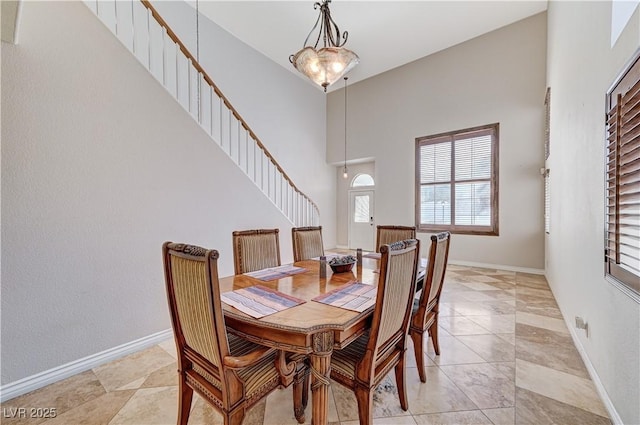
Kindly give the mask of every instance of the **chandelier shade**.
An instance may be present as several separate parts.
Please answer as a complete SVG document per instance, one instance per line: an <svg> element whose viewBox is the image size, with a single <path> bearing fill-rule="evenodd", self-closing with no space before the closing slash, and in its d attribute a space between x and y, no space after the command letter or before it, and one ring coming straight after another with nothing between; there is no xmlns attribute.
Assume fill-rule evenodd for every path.
<svg viewBox="0 0 640 425"><path fill-rule="evenodd" d="M327 87L337 81L359 63L359 56L352 51L343 47L348 37L348 32L341 32L331 17L329 7L330 0L325 0L321 3L315 3L314 8L320 8L320 14L316 23L307 37L303 48L289 58L294 67L313 82L323 88L325 92ZM320 24L315 46L307 46L307 42L318 26ZM318 50L318 43L322 37L324 46Z"/></svg>

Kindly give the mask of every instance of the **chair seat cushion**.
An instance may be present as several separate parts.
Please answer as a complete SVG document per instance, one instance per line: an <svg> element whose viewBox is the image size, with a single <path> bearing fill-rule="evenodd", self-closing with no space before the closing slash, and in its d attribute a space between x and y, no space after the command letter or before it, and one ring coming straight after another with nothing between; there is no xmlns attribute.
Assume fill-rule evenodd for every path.
<svg viewBox="0 0 640 425"><path fill-rule="evenodd" d="M339 350L334 350L331 359L331 374L337 373L351 379L355 379L355 368L358 361L362 359L365 353L369 337L368 331L343 349Z"/></svg>
<svg viewBox="0 0 640 425"><path fill-rule="evenodd" d="M266 356L254 365L241 369L237 371L239 377L245 384L245 389L247 398L251 398L255 395L259 395L279 385L279 374L275 366L276 351ZM258 349L264 348L264 346L259 345L245 339L232 334L228 334L230 352L232 356L240 356L248 354Z"/></svg>

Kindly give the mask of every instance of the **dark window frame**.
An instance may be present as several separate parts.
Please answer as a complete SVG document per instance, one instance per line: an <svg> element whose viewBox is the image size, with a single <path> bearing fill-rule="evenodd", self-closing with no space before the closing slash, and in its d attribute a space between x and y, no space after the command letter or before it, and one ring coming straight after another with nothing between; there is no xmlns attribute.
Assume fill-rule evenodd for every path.
<svg viewBox="0 0 640 425"><path fill-rule="evenodd" d="M499 122L485 125L416 138L415 165L415 218L417 231L433 233L444 231L459 234L494 236L499 236ZM451 177L449 181L436 182L432 184L451 184L451 200L450 212L451 220L455 222L455 182L471 182L467 180L455 180L455 141L468 139L477 135L488 133L492 135L491 148L491 170L490 174L491 214L491 222L489 226L471 225L458 225L454 223L445 225L441 224L421 224L421 187L425 184L421 183L421 146L451 142Z"/></svg>
<svg viewBox="0 0 640 425"><path fill-rule="evenodd" d="M638 105L640 101L640 50L638 50L607 92L605 109L606 113L605 118L606 133L604 151L605 166L604 173L605 180L604 207L605 211L604 246L605 278L625 287L640 297L640 271L634 271L624 265L620 255L621 236L628 232L629 222L640 218L639 214L626 208L629 203L636 204L640 201L640 195L635 187L639 186L640 158L630 159L633 155L637 156L640 148ZM640 250L636 250L633 255L640 258Z"/></svg>

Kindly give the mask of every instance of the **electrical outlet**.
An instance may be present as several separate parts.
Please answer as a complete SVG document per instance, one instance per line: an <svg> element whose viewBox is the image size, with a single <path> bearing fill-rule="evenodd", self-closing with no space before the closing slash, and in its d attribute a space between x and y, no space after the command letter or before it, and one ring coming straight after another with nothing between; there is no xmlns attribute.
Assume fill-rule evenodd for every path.
<svg viewBox="0 0 640 425"><path fill-rule="evenodd" d="M584 318L577 316L575 318L575 327L578 329L583 329L585 332L586 337L588 338L588 325L587 321Z"/></svg>

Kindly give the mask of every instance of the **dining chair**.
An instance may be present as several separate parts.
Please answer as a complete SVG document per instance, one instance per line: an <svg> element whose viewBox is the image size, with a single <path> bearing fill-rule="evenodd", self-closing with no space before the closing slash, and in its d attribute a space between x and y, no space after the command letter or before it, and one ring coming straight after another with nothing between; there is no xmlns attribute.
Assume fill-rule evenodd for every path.
<svg viewBox="0 0 640 425"><path fill-rule="evenodd" d="M431 338L436 355L440 354L438 339L438 323L439 303L447 265L450 242L450 232L443 232L432 236L425 279L419 300L414 302L409 334L412 338L418 371L421 382L426 382L426 373L424 361L424 334L426 330Z"/></svg>
<svg viewBox="0 0 640 425"><path fill-rule="evenodd" d="M377 226L376 247L376 252L380 252L381 245L390 244L399 241L416 238L416 227L414 226L379 225Z"/></svg>
<svg viewBox="0 0 640 425"><path fill-rule="evenodd" d="M405 378L405 358L408 327L415 287L415 280L419 250L419 240L409 239L381 247L380 274L378 279L377 296L370 330L341 350L334 350L331 359L331 378L340 384L354 391L357 400L360 425L373 424L373 395L376 387L392 368L395 368L396 384L402 409L406 411L408 407Z"/></svg>
<svg viewBox="0 0 640 425"><path fill-rule="evenodd" d="M294 382L294 410L297 420L304 423L304 408L306 403L299 385L308 386L308 374L303 355L296 355L286 358L284 352L256 344L227 332L222 309L217 267L218 252L191 245L166 242L163 246L164 269L168 302L178 356L177 360L179 380L178 412L177 425L187 425L194 390L223 415L225 425L237 425L242 423L246 410L277 388Z"/></svg>
<svg viewBox="0 0 640 425"><path fill-rule="evenodd" d="M279 229L260 229L256 230L236 231L232 233L233 244L234 264L235 275L242 274L266 268L280 266L281 264L279 242Z"/></svg>
<svg viewBox="0 0 640 425"><path fill-rule="evenodd" d="M292 228L292 241L294 262L300 261L325 255L324 254L322 235L322 226L317 226L315 227L302 227Z"/></svg>

